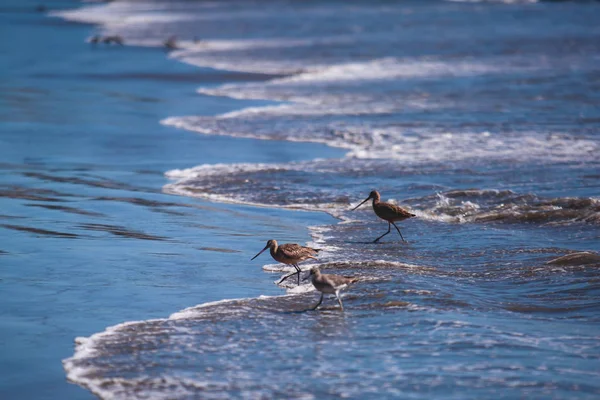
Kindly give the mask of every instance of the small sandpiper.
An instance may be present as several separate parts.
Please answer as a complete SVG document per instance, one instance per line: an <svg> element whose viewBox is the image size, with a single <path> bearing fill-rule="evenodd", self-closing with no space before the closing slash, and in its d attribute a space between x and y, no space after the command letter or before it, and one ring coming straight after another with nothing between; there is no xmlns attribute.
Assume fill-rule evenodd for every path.
<svg viewBox="0 0 600 400"><path fill-rule="evenodd" d="M319 268L315 266L311 269L310 274L313 286L322 293L319 302L311 309L314 310L322 303L323 299L324 293L335 294L342 310L344 310L342 301L339 296L339 292L347 287L351 284L357 282L360 278L352 277L347 277L339 275L329 274L321 274Z"/></svg>
<svg viewBox="0 0 600 400"><path fill-rule="evenodd" d="M106 44L109 44L114 43L119 45L122 46L124 42L122 37L119 35L114 35L110 36L107 36L102 39L102 42Z"/></svg>
<svg viewBox="0 0 600 400"><path fill-rule="evenodd" d="M163 44L167 51L178 49L177 41L177 37L174 35L172 35L163 42Z"/></svg>

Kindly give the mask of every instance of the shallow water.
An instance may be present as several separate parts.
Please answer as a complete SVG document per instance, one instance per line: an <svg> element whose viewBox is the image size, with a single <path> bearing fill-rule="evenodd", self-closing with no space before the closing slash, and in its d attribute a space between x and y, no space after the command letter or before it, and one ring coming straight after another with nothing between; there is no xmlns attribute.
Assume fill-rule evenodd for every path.
<svg viewBox="0 0 600 400"><path fill-rule="evenodd" d="M204 137L161 125L159 121L178 112L215 114L265 102L235 101L196 95L195 85L213 85L238 79L259 79L256 75L224 73L207 68L201 69L166 60L163 50L148 48L91 48L84 40L93 30L89 26L71 23L33 11L36 4L19 1L0 10L0 24L14 39L2 42L0 93L0 304L0 399L87 399L95 397L87 391L66 381L62 360L73 354L73 339L78 336L87 336L123 321L161 317L194 304L230 298L250 297L281 292L270 283L276 278L247 261L272 233L300 243L311 239L306 229L288 230L288 226L323 224L334 220L323 214L263 210L240 205L232 206L163 194L164 171L204 162L286 162L312 152L328 158L340 152L319 145L281 146L261 141L218 137ZM46 2L49 9L77 7L79 2Z"/></svg>
<svg viewBox="0 0 600 400"><path fill-rule="evenodd" d="M7 222L3 227L16 232L58 237L108 235L163 247L164 254L178 253L178 262L165 255L157 268L177 267L180 280L172 296L182 291L219 289L196 299L184 296L152 313L131 309L118 321L137 320L80 335L73 355L63 361L68 379L104 398L257 398L399 397L404 398L594 398L599 395L600 347L598 256L591 254L558 258L571 253L600 250L599 146L600 33L595 16L600 10L594 3L410 2L301 3L283 2L114 2L59 14L68 20L100 24L97 33L122 35L133 50L97 45L92 54L115 54L118 50L156 56L156 49L169 35L177 35L179 49L170 53L172 74L138 71L140 63L115 65L114 84L144 78L144 97L153 91L162 104L138 118L148 124L131 143L112 142L111 151L140 152L112 160L109 168L92 157L93 171L28 170L20 176L47 184L13 194L20 207L25 195L47 202L35 212L57 212L46 204L71 194L64 187L86 187L85 204L106 204L107 209L60 205L63 213L75 216L75 229L58 229L65 221L29 225ZM271 284L274 276L244 272L261 259L264 272L288 272L264 256L253 262L246 261L271 237L283 242L305 243L307 232L322 251L319 262L323 271L361 278L344 295L344 314L330 297L317 312L306 311L319 297L308 282L297 288L291 281L281 288ZM350 212L374 187L418 216L399 223L407 244L393 231L376 245L371 241L386 231L369 206ZM160 214L127 216L125 226L89 212L113 215L115 203ZM212 255L196 274L180 266L191 264L199 248ZM176 158L162 156L163 139L177 131L186 142L170 141ZM131 127L142 106L122 109L123 127ZM130 260L131 269L147 268L148 260ZM315 211L322 213L287 213L285 209ZM103 149L102 143L92 142L90 149ZM222 273L225 262L237 266ZM217 230L220 239L206 244ZM199 100L203 113L190 104ZM154 286L156 274L145 278ZM227 302L201 303L238 297Z"/></svg>

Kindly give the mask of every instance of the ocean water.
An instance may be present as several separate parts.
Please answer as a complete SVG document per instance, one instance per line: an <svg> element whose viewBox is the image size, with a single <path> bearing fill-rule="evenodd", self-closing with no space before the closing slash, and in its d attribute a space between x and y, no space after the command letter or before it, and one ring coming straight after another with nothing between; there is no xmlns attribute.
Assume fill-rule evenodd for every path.
<svg viewBox="0 0 600 400"><path fill-rule="evenodd" d="M6 185L24 185L5 213L7 218L23 218L23 197L75 198L79 211L102 213L99 222L49 218L35 214L35 227L64 242L69 234L85 244L52 251L49 260L67 259L74 264L79 253L106 253L111 268L137 271L150 288L135 286L134 296L113 293L132 290L131 274L112 275L105 293L93 303L109 314L118 303L119 313L76 335L73 353L63 357L66 378L102 398L522 398L591 399L600 396L600 260L600 106L600 5L592 2L501 2L401 1L397 2L199 1L119 1L52 12L53 20L95 24L68 36L91 70L75 68L77 88L86 77L103 89L102 97L67 91L73 102L96 102L107 97L108 83L139 96L129 108L113 101L93 113L99 122L117 113L119 124L111 135L105 122L95 135L84 135L89 153L49 158L48 147L39 147L40 162L9 161ZM288 270L265 256L249 262L269 238L322 248L318 263L323 271L361 278L344 295L345 313L328 297L319 311L307 311L319 298L309 282L274 284ZM400 223L406 243L393 231L377 244L371 242L387 228L368 206L349 212L374 189L418 216ZM127 46L82 45L86 35L121 35ZM29 221L2 224L21 235L33 233ZM178 275L168 295L154 287L164 284L164 271ZM95 241L98 233L135 239L115 245L106 240ZM175 36L178 49L159 55L165 39ZM37 72L64 86L67 76ZM12 249L30 242L17 237L3 247ZM90 125L88 120L67 124L74 132ZM135 295L145 300L143 306L129 306ZM30 154L30 137L22 145L21 154ZM46 182L46 186L23 184L23 179ZM65 189L84 185L84 194ZM87 264L79 272L90 274Z"/></svg>
<svg viewBox="0 0 600 400"><path fill-rule="evenodd" d="M342 153L324 145L307 144L284 146L257 140L202 136L159 124L161 120L178 113L218 114L267 102L241 101L197 95L195 88L234 81L265 79L261 76L196 68L166 59L163 49L131 47L94 48L84 41L96 29L35 11L38 2L3 2L0 8L0 31L12 40L0 41L0 301L0 399L95 399L89 391L67 382L62 360L73 355L75 337L91 335L123 321L162 317L195 304L218 300L279 294L281 290L271 284L277 277L263 272L259 264L248 261L272 234L298 243L312 240L306 228L287 229L291 227L333 223L334 219L321 213L292 212L210 202L162 193L162 187L170 181L164 176L165 171L201 163L274 162L308 159L307 152L330 158ZM79 1L46 1L48 12L79 7Z"/></svg>

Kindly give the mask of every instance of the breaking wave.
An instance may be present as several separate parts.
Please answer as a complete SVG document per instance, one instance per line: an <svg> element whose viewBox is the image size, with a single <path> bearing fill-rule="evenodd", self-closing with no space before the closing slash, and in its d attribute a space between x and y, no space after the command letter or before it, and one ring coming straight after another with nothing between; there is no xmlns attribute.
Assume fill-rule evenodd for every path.
<svg viewBox="0 0 600 400"><path fill-rule="evenodd" d="M255 139L321 143L346 150L344 158L272 163L205 164L168 171L164 192L215 201L326 212L342 220L334 225L308 227L315 243L323 249L318 263L325 272L359 277L359 282L344 293L345 313L329 298L318 313L309 310L319 297L310 283L281 285L288 295L219 301L189 308L163 319L129 322L76 341L75 355L63 362L68 378L104 398L329 398L336 397L488 398L499 393L508 398L596 398L600 393L597 325L600 321L597 244L600 204L596 191L598 159L598 21L580 9L551 9L544 5L472 5L447 2L347 3L233 2L124 2L59 13L66 19L101 24L99 34L121 34L126 44L157 47L173 36L177 47L168 56L196 66L266 74L261 81L199 87L199 95L273 101L267 106L251 107L215 116L171 116L161 123L199 133ZM384 200L398 203L418 216L400 223L406 243L392 232L376 245L372 243L387 227L367 209L348 211L375 188L381 191ZM266 273L286 273L288 268L269 264L262 267Z"/></svg>
<svg viewBox="0 0 600 400"><path fill-rule="evenodd" d="M323 211L341 219L346 219L348 211L353 201L343 186L338 189L323 188L318 184L334 174L358 175L365 169L372 170L377 168L377 162L356 164L354 169L348 169L348 160L320 160L315 161L279 164L228 164L204 165L184 170L172 170L166 174L174 183L165 186L164 190L170 193L228 202L262 206ZM596 198L545 198L529 193L517 193L510 190L480 189L440 191L423 197L405 199L402 203L420 218L450 223L524 223L541 224L600 223L600 201Z"/></svg>

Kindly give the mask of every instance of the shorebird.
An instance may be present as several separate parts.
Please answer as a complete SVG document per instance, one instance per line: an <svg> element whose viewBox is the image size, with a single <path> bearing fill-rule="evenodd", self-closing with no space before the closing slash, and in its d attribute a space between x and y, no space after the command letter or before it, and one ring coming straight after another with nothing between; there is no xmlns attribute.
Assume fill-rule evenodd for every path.
<svg viewBox="0 0 600 400"><path fill-rule="evenodd" d="M95 44L94 45L98 43L101 39L102 38L98 35L96 35L92 37L87 41L91 44Z"/></svg>
<svg viewBox="0 0 600 400"><path fill-rule="evenodd" d="M342 310L344 309L342 302L339 296L339 291L345 289L349 284L357 282L359 278L341 276L332 274L321 274L319 268L315 266L311 269L310 274L313 286L322 293L319 302L311 309L314 310L322 303L324 293L335 294Z"/></svg>
<svg viewBox="0 0 600 400"><path fill-rule="evenodd" d="M269 240L263 249L250 260L253 260L267 249L270 249L270 253L273 259L282 263L294 266L296 272L286 276L279 281L278 285L289 277L298 274L298 285L300 285L300 276L301 270L297 264L310 258L315 259L317 254L320 250L302 246L295 244L286 244L278 245L277 240Z"/></svg>
<svg viewBox="0 0 600 400"><path fill-rule="evenodd" d="M381 238L390 233L392 223L405 243L405 241L399 229L394 222L399 221L416 216L417 215L411 213L404 209L396 205L389 203L380 201L380 194L375 190L370 192L369 197L368 197L358 205L352 209L352 212L370 199L373 199L372 205L375 213L378 217L388 222L388 231L374 240L374 243L378 242Z"/></svg>
<svg viewBox="0 0 600 400"><path fill-rule="evenodd" d="M111 36L107 36L102 39L102 42L106 44L110 44L114 42L116 44L123 46L123 38L119 35L113 35Z"/></svg>
<svg viewBox="0 0 600 400"><path fill-rule="evenodd" d="M163 42L163 44L168 51L178 49L177 42L177 36L173 35L172 35Z"/></svg>

